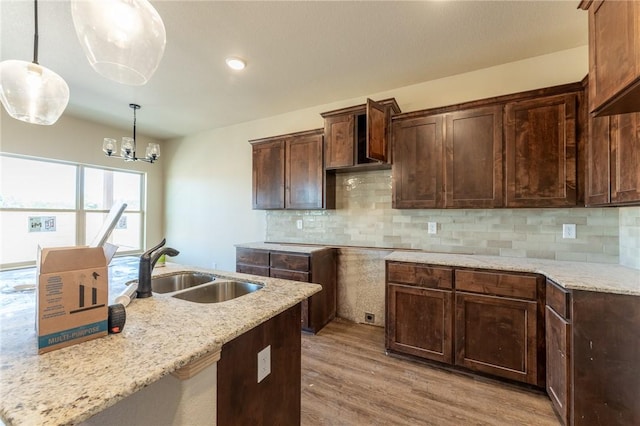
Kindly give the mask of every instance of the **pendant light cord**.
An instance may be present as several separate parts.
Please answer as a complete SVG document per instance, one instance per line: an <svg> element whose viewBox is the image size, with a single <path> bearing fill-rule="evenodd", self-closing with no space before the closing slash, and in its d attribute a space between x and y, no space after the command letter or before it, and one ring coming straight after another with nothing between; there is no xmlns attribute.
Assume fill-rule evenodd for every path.
<svg viewBox="0 0 640 426"><path fill-rule="evenodd" d="M38 36L39 38L38 31L38 1L34 0L34 19L35 23L34 44L34 56L33 63L38 64Z"/></svg>

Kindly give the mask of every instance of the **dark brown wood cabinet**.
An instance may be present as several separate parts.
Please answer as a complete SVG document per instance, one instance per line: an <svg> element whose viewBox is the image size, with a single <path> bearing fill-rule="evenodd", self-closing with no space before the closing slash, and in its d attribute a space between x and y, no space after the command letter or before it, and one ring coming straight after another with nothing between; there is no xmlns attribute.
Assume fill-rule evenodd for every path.
<svg viewBox="0 0 640 426"><path fill-rule="evenodd" d="M640 405L638 398L640 394L640 375L638 371L638 362L640 358L640 296L623 294L601 293L573 290L571 309L572 333L572 407L571 424L578 426L597 425L640 425Z"/></svg>
<svg viewBox="0 0 640 426"><path fill-rule="evenodd" d="M300 307L295 306L236 338L222 346L221 357L217 365L217 425L299 425L301 416L301 366ZM270 361L271 373L258 383L258 353L270 345Z"/></svg>
<svg viewBox="0 0 640 426"><path fill-rule="evenodd" d="M337 302L337 269L335 248L320 248L303 252L272 250L236 247L236 271L250 274L297 281L316 283L322 285L322 290L301 303L301 325L303 330L316 333L336 316Z"/></svg>
<svg viewBox="0 0 640 426"><path fill-rule="evenodd" d="M455 332L455 364L465 368L538 386L544 386L544 281L543 276L497 272L455 270L456 303Z"/></svg>
<svg viewBox="0 0 640 426"><path fill-rule="evenodd" d="M506 168L506 207L571 207L577 204L577 122L578 103L582 95L577 92L563 95L553 96L517 102L508 103L505 108L506 131L505 138Z"/></svg>
<svg viewBox="0 0 640 426"><path fill-rule="evenodd" d="M398 209L421 208L425 209L442 207L444 203L443 198L443 116L438 114L429 116L393 121L393 154L394 161L392 167L392 207Z"/></svg>
<svg viewBox="0 0 640 426"><path fill-rule="evenodd" d="M390 137L390 115L401 112L394 98L377 102L367 99L367 104L326 112L321 114L325 121L325 170L336 170L369 167L387 167L390 162L388 144Z"/></svg>
<svg viewBox="0 0 640 426"><path fill-rule="evenodd" d="M640 112L640 3L636 1L599 0L595 1L585 0L580 3L580 8L588 10L589 14L589 110L599 116L620 114L634 112Z"/></svg>
<svg viewBox="0 0 640 426"><path fill-rule="evenodd" d="M249 141L253 151L253 209L319 209L335 207L335 187L330 176L327 184L323 163L323 129L309 131Z"/></svg>
<svg viewBox="0 0 640 426"><path fill-rule="evenodd" d="M285 142L283 138L253 143L252 150L253 154L252 179L252 203L253 209L283 209L285 205L284 197L285 193Z"/></svg>
<svg viewBox="0 0 640 426"><path fill-rule="evenodd" d="M433 267L408 263L388 262L387 266L386 350L404 353L450 364L453 362L452 352L453 324L453 269L444 267Z"/></svg>
<svg viewBox="0 0 640 426"><path fill-rule="evenodd" d="M558 415L565 425L571 424L571 383L572 379L571 368L571 343L572 329L570 317L571 299L571 293L547 279L546 292L545 331L546 341L546 390Z"/></svg>
<svg viewBox="0 0 640 426"><path fill-rule="evenodd" d="M492 106L482 108L459 111L447 114L445 118L446 127L445 134L444 206L452 208L482 208L501 207L503 203L503 170L502 147L503 132L502 111L502 106Z"/></svg>
<svg viewBox="0 0 640 426"><path fill-rule="evenodd" d="M426 115L422 117L411 116L393 121L393 208L485 208L502 206L503 198L502 125L502 107L497 105L488 107L457 111L446 114Z"/></svg>
<svg viewBox="0 0 640 426"><path fill-rule="evenodd" d="M628 205L635 205L640 204L640 113L632 113L603 117L595 117L590 119L590 130L587 148L587 189L585 199L587 206Z"/></svg>
<svg viewBox="0 0 640 426"><path fill-rule="evenodd" d="M385 335L387 352L403 354L440 362L470 370L542 387L545 383L544 299L545 289L543 276L529 274L509 273L498 271L482 271L391 261L386 262L386 314Z"/></svg>

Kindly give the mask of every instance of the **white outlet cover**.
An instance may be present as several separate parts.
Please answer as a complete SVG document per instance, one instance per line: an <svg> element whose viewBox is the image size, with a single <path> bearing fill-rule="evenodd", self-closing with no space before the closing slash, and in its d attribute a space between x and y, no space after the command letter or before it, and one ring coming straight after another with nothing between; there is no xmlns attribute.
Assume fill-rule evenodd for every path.
<svg viewBox="0 0 640 426"><path fill-rule="evenodd" d="M270 374L271 370L271 348L269 344L268 346L259 352L258 351L257 360L258 365L257 372L257 382L259 383Z"/></svg>
<svg viewBox="0 0 640 426"><path fill-rule="evenodd" d="M428 234L436 234L437 232L437 222L428 222Z"/></svg>
<svg viewBox="0 0 640 426"><path fill-rule="evenodd" d="M576 224L563 224L563 238L566 239L575 239L576 237Z"/></svg>
<svg viewBox="0 0 640 426"><path fill-rule="evenodd" d="M299 218L296 222L296 226L299 230L303 229L303 221L300 219Z"/></svg>

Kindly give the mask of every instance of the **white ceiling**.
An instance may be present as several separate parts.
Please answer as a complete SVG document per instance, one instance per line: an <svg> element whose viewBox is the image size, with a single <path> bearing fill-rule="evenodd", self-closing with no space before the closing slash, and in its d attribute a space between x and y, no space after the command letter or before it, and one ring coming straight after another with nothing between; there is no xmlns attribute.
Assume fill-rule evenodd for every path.
<svg viewBox="0 0 640 426"><path fill-rule="evenodd" d="M127 104L134 102L143 106L138 115L138 129L142 133L160 138L169 138L378 92L587 44L587 13L577 9L578 1L323 1L151 1L165 22L168 42L162 62L149 83L138 87L120 85L102 77L91 69L82 51L74 31L69 2L65 0L40 0L39 5L39 62L62 76L69 84L71 95L67 113L123 128L131 125L132 113ZM0 60L12 59L33 60L33 2L26 0L0 0ZM247 59L248 67L240 73L229 70L223 60L232 54Z"/></svg>

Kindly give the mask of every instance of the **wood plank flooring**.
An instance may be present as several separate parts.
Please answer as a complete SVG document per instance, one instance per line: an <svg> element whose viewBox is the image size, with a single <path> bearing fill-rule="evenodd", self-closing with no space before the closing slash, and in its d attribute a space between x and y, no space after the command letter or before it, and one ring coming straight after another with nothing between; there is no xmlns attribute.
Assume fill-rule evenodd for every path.
<svg viewBox="0 0 640 426"><path fill-rule="evenodd" d="M485 378L475 378L411 361L384 355L384 330L379 327L351 323L337 318L315 335L302 334L302 426L321 425L412 425L460 426L465 425L559 425L548 397L544 394Z"/></svg>

